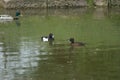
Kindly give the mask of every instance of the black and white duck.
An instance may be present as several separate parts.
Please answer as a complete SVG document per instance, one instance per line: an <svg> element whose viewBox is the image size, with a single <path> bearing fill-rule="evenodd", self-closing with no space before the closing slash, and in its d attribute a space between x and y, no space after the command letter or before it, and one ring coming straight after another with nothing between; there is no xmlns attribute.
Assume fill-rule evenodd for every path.
<svg viewBox="0 0 120 80"><path fill-rule="evenodd" d="M43 42L54 41L54 37L53 33L51 33L47 36L42 36L41 39Z"/></svg>

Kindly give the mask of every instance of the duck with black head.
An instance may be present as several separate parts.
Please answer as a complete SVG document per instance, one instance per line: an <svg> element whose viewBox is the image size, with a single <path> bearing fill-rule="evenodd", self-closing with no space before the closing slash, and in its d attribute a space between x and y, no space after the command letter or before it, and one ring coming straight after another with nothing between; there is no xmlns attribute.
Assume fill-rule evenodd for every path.
<svg viewBox="0 0 120 80"><path fill-rule="evenodd" d="M54 41L54 37L53 33L51 33L47 36L42 36L41 39L43 42Z"/></svg>
<svg viewBox="0 0 120 80"><path fill-rule="evenodd" d="M85 46L85 43L81 42L75 42L74 38L71 38L69 39L71 46Z"/></svg>

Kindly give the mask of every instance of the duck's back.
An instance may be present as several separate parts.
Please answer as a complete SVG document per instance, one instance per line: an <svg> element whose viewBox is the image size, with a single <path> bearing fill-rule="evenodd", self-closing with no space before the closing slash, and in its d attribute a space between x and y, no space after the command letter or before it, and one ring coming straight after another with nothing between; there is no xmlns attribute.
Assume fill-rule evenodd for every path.
<svg viewBox="0 0 120 80"><path fill-rule="evenodd" d="M41 36L41 40L44 42L48 41L48 37L44 37L46 36L42 37Z"/></svg>

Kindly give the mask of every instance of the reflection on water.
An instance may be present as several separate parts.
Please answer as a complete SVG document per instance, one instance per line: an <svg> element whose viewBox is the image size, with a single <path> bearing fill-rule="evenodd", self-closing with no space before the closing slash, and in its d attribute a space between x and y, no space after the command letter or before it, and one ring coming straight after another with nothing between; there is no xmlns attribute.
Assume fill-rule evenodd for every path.
<svg viewBox="0 0 120 80"><path fill-rule="evenodd" d="M4 24L0 23L0 80L119 80L120 78L119 73L120 75L120 62L119 64L120 58L120 53L119 55L120 49L120 42L119 44L120 39L119 37L120 33L119 24L120 26L119 19L120 21L119 16L115 17L113 13L112 14L113 17L109 18L104 10L104 9L99 8L101 9L95 9L95 12L89 11L85 9L81 9L73 10L74 9L66 10L51 10L46 13L46 10L40 11L37 10L36 12L28 10L28 11L23 10L23 13L24 17L21 17L20 20L17 20L10 23ZM55 40L52 44L52 45L47 42L41 42L41 41L40 37L49 33L52 32L55 34ZM68 41L69 37L75 37L76 41L82 41L86 43L86 47L71 47ZM9 13L14 16L14 10L9 11L5 11L1 12L0 13Z"/></svg>
<svg viewBox="0 0 120 80"><path fill-rule="evenodd" d="M40 60L46 60L43 58L44 59L37 57L39 55L39 51L38 50L39 46L37 45L36 44L36 43L26 41L25 43L25 41L21 39L21 41L19 51L9 51L9 47L6 46L8 45L4 46L6 44L2 42L1 41L0 48L0 71L1 69L0 74L3 74L1 75L0 75L0 79L3 80L8 80L9 77L9 80L13 80L14 79L16 74L19 74L30 73L29 71L33 68L37 66L38 66L38 65L37 61Z"/></svg>
<svg viewBox="0 0 120 80"><path fill-rule="evenodd" d="M21 26L21 24L19 20L15 20L15 22L17 26Z"/></svg>
<svg viewBox="0 0 120 80"><path fill-rule="evenodd" d="M54 62L58 62L63 64L64 63L68 63L67 61L70 61L68 60L66 61L66 60L67 56L69 60L69 56L65 54L62 54L62 56L60 51L66 51L63 49L59 49L59 47L52 46L55 47L52 51L50 50L46 50L47 46L43 44L47 44L45 43L44 43L40 45L39 46L39 42L35 42L31 40L32 39L25 37L23 37L19 39L21 40L20 43L17 45L19 45L19 49L16 50L11 48L12 47L8 47L4 41L2 42L0 42L0 80L17 80L26 79L26 80L30 79L32 80L31 76L29 75L31 74L37 69L35 68L39 68L41 67L40 63L41 61L48 65L52 63L50 62L56 60L59 60ZM28 75L29 77L27 79L23 77L25 75L26 76ZM16 76L20 75L18 76L22 75L22 77L16 77ZM56 53L58 54L53 54L53 52ZM47 63L45 62L48 61ZM55 65L58 66L60 65ZM59 66L62 67L64 66Z"/></svg>

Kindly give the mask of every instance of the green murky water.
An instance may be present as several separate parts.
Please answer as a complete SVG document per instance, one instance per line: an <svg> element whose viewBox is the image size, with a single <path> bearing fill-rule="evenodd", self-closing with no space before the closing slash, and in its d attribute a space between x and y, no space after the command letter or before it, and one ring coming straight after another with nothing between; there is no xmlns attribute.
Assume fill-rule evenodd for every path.
<svg viewBox="0 0 120 80"><path fill-rule="evenodd" d="M109 11L109 13L107 9L98 8L94 9L64 9L66 10L61 9L57 10L53 9L49 10L22 10L22 17L20 17L20 20L4 23L0 23L0 80L120 80L120 56L119 51L120 53L120 13L117 9L117 11ZM41 36L48 35L51 31L55 36L55 40L53 45L49 45L49 43L40 41ZM81 41L86 43L86 47L71 47L69 44L68 40L70 37L74 37L76 41ZM15 10L2 10L1 9L0 14L9 14L13 16L14 16Z"/></svg>

